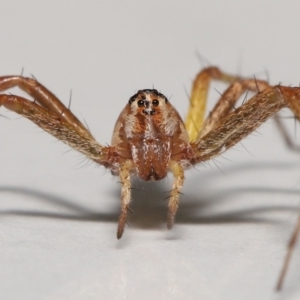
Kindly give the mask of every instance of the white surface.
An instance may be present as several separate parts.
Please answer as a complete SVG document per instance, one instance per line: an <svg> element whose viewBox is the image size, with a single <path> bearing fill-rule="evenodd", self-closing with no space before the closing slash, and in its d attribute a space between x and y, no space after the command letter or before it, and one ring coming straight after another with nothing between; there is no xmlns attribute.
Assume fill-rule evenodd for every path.
<svg viewBox="0 0 300 300"><path fill-rule="evenodd" d="M119 210L120 187L116 178L102 168L88 165L82 156L74 152L64 153L69 149L43 132L33 124L2 108L0 114L12 119L0 118L1 157L0 198L0 299L255 299L299 299L300 249L297 245L282 293L274 294L274 288L286 249L286 245L296 220L299 202L300 156L286 149L271 120L256 133L215 161L188 172L176 224L173 230L168 232L165 225L166 205L166 191L170 190L171 178L158 183L147 184L136 182L132 208L134 212L120 242L116 238L116 229ZM98 1L1 1L0 20L0 58L1 74L19 74L24 66L24 76L34 75L67 104L72 89L72 111L85 120L100 143L109 143L116 118L130 96L138 89L155 87L171 98L172 102L184 116L187 110L187 98L185 89L189 90L192 79L201 66L196 56L196 51L228 72L265 78L265 69L269 73L271 82L298 85L300 77L299 1L239 1L151 1L115 1L111 5ZM295 133L293 120L286 120L291 134L299 137L299 126ZM218 94L212 89L209 106L215 104Z"/></svg>

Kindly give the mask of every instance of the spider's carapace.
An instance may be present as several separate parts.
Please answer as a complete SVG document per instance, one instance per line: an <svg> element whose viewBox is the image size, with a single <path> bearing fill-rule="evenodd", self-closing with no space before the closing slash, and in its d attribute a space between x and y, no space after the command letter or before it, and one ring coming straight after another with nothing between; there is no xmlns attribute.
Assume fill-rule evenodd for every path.
<svg viewBox="0 0 300 300"><path fill-rule="evenodd" d="M115 126L112 139L112 145L116 150L121 165L128 159L133 160L134 168L134 172L144 181L163 179L168 174L170 161L171 160L179 161L189 163L188 154L191 148L189 144L189 138L182 120L178 113L165 96L154 89L147 89L139 91L129 99L128 103L120 114ZM113 174L119 175L119 165L112 170Z"/></svg>

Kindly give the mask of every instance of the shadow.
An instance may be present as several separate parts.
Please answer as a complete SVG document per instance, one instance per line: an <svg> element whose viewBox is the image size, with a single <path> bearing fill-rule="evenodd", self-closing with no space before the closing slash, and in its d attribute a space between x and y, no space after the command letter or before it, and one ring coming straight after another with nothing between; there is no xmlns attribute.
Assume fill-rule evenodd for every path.
<svg viewBox="0 0 300 300"><path fill-rule="evenodd" d="M176 224L211 224L234 223L255 223L259 222L264 223L278 222L278 220L271 221L270 219L266 220L265 216L259 217L259 215L266 212L293 211L295 206L277 205L236 210L232 212L204 214L200 211L221 201L223 202L233 198L240 194L267 194L300 195L300 190L262 187L243 187L224 189L211 193L207 196L195 196L191 193L203 189L216 177L225 175L215 170L204 170L204 172L199 173L193 181L197 184L193 191L185 191L185 195L181 197L180 207L176 219ZM77 221L100 222L112 222L117 223L119 214L119 205L113 211L103 213L90 210L83 206L73 203L72 201L51 193L45 193L41 191L11 186L0 186L0 193L12 193L35 198L39 201L69 210L71 212L61 213L46 211L27 211L14 209L10 210L0 210L0 216L8 215L69 220ZM158 182L144 182L134 177L133 182L131 212L127 222L132 226L145 229L161 228L166 226L167 205L168 203L167 196L170 194L166 190L165 180ZM254 163L235 166L226 168L226 173L230 174L255 171L256 172L260 169L267 170L272 170L287 169L299 167L297 164L277 163ZM115 188L112 192L112 197L120 199L120 190Z"/></svg>
<svg viewBox="0 0 300 300"><path fill-rule="evenodd" d="M178 212L176 216L175 224L211 224L234 223L278 223L278 220L271 221L270 218L266 219L264 215L259 218L259 214L263 214L267 212L294 211L296 206L278 205L269 205L238 210L231 212L218 213L214 212L208 214L204 211L220 202L231 201L239 195L248 194L260 195L265 194L300 195L300 189L291 189L273 188L257 186L250 187L223 188L215 191L210 187L212 183L217 177L224 178L224 174L218 170L214 169L202 169L198 174L186 180L184 194L180 199L180 203ZM169 191L166 191L166 179L159 182L146 182L136 179L133 182L132 200L131 207L133 213L129 218L130 224L142 228L149 229L166 227L167 208ZM259 172L259 170L280 171L294 169L300 167L300 163L272 162L256 163L247 163L226 167L225 173L233 176L239 175L245 172ZM119 198L119 191L114 190L112 197ZM171 186L169 181L168 186Z"/></svg>
<svg viewBox="0 0 300 300"><path fill-rule="evenodd" d="M250 163L234 164L223 169L224 173L221 172L216 172L216 170L207 168L203 169L202 165L200 164L200 168L197 166L193 168L197 170L200 172L205 172L205 176L201 177L201 181L211 180L212 176L214 179L217 175L219 177L221 176L223 177L225 172L225 174L233 175L237 173L240 175L241 174L247 172L245 173L255 172L260 170L269 171L273 170L278 171L294 169L298 169L300 166L300 161L299 163L291 162L290 163L284 162L256 162L254 163L252 162Z"/></svg>
<svg viewBox="0 0 300 300"><path fill-rule="evenodd" d="M114 213L110 214L106 213L96 213L90 210L83 206L76 204L71 201L56 195L36 190L18 187L12 186L0 186L0 193L9 193L18 194L32 198L36 198L38 201L43 202L66 209L70 210L70 213L58 213L37 211L11 210L0 210L0 215L17 215L33 217L40 217L47 218L60 219L90 221L94 221L115 222L118 218L118 213Z"/></svg>

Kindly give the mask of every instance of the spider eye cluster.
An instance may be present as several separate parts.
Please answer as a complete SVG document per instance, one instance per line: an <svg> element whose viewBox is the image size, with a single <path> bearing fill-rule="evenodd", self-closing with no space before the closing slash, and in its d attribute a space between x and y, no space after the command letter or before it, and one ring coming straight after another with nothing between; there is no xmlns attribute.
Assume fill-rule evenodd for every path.
<svg viewBox="0 0 300 300"><path fill-rule="evenodd" d="M136 94L131 97L130 98L128 102L130 105L135 101L138 99L139 99L137 103L138 107L142 107L146 105L147 107L146 94L152 94L152 96L159 98L160 98L166 102L164 103L168 103L168 99L162 94L160 93L155 89L145 89L143 90L139 90ZM152 99L152 104L154 107L158 107L160 103L160 100L156 99L154 99L153 101Z"/></svg>

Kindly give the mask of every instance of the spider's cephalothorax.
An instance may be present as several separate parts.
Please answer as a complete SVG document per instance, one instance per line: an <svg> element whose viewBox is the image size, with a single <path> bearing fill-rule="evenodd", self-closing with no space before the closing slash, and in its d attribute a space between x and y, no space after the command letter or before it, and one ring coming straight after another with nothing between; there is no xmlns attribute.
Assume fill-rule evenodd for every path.
<svg viewBox="0 0 300 300"><path fill-rule="evenodd" d="M159 180L165 177L169 170L170 159L179 161L184 160L186 151L189 147L189 139L183 122L178 113L165 96L154 89L151 90L147 89L139 91L129 99L128 103L121 113L116 123L112 139L112 146L114 146L118 155L120 164L129 159L133 161L133 171L142 179L146 181L153 180ZM119 171L118 167L115 174Z"/></svg>

